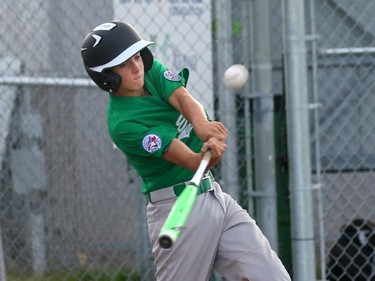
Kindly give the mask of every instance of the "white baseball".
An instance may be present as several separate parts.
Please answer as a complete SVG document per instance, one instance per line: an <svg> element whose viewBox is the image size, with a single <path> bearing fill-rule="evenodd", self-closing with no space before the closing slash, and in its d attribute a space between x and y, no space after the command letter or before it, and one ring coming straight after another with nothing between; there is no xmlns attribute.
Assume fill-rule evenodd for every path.
<svg viewBox="0 0 375 281"><path fill-rule="evenodd" d="M230 89L237 90L244 86L248 78L249 73L245 65L238 64L234 64L227 69L224 74L223 81L225 86Z"/></svg>

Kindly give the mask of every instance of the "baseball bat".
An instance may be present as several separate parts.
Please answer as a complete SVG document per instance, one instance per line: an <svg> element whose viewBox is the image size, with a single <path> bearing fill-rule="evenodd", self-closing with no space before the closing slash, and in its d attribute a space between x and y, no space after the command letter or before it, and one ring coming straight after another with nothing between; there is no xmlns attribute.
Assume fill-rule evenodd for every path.
<svg viewBox="0 0 375 281"><path fill-rule="evenodd" d="M198 168L193 177L180 195L177 199L172 208L159 234L158 239L160 246L165 249L171 248L175 243L178 238L183 227L190 213L195 202L198 191L198 187L205 171L211 158L211 152L209 151L204 154L202 159Z"/></svg>

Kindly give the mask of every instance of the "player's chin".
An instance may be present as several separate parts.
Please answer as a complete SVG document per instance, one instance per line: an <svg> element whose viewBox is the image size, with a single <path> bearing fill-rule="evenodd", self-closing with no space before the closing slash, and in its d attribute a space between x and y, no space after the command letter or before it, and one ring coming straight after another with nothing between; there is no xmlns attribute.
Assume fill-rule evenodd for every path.
<svg viewBox="0 0 375 281"><path fill-rule="evenodd" d="M143 75L136 77L134 80L135 83L140 84L143 86L144 82L144 75Z"/></svg>
<svg viewBox="0 0 375 281"><path fill-rule="evenodd" d="M138 78L133 80L132 83L132 88L135 89L139 89L143 87L144 86L144 82L143 75L141 79Z"/></svg>

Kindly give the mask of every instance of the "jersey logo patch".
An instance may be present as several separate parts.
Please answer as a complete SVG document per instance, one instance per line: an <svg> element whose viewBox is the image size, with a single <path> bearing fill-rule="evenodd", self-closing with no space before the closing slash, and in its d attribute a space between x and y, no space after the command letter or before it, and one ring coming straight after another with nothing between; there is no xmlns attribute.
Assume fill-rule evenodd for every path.
<svg viewBox="0 0 375 281"><path fill-rule="evenodd" d="M164 71L164 76L167 80L175 82L177 82L181 81L181 77L178 74L171 70L168 70Z"/></svg>
<svg viewBox="0 0 375 281"><path fill-rule="evenodd" d="M152 134L148 134L150 135L146 135L143 139L143 147L147 152L152 153L156 151L161 148L162 144L162 142L159 136Z"/></svg>

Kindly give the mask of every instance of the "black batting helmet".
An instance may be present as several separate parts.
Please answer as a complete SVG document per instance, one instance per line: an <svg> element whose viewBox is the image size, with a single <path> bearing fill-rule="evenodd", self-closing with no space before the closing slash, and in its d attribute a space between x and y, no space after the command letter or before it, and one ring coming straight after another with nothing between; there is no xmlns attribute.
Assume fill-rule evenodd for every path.
<svg viewBox="0 0 375 281"><path fill-rule="evenodd" d="M138 32L130 25L126 23L118 21L112 21L101 24L92 30L85 38L82 45L81 53L86 71L94 82L103 90L109 92L116 92L121 84L121 77L108 69L123 63L137 53L140 52L144 65L145 72L152 67L153 59L153 55L147 47L154 43L142 39Z"/></svg>

